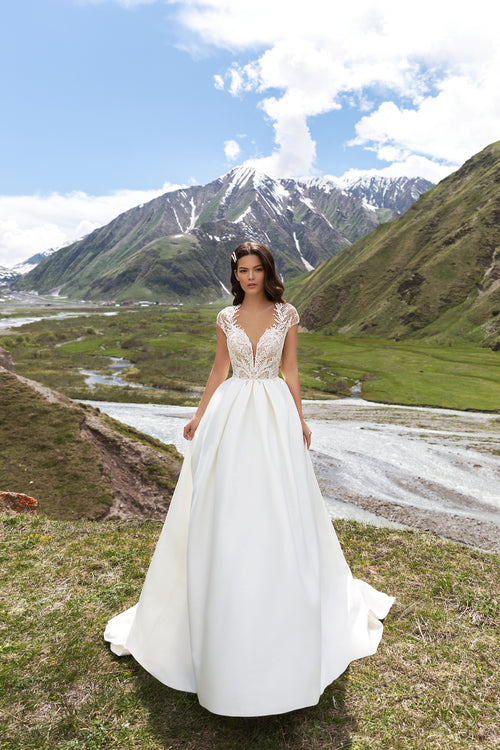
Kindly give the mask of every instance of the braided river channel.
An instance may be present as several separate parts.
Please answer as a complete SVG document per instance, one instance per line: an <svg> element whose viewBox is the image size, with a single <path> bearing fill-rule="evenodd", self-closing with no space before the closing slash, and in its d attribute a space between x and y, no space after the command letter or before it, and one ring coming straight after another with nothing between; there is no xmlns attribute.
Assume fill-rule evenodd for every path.
<svg viewBox="0 0 500 750"><path fill-rule="evenodd" d="M328 510L332 518L346 518L379 525L415 527L435 532L444 537L490 551L500 551L500 414L457 411L418 407L405 407L371 403L358 397L328 401L304 401L304 414L313 433L311 455ZM166 443L173 443L182 454L187 449L182 434L183 426L196 409L190 407L87 401L108 415Z"/></svg>

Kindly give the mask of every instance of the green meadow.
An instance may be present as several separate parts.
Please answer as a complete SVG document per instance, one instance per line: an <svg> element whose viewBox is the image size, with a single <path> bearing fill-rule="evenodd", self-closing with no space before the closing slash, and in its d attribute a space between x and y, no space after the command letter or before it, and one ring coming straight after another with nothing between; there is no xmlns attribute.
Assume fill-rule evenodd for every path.
<svg viewBox="0 0 500 750"><path fill-rule="evenodd" d="M39 381L75 399L113 400L158 403L195 404L209 374L215 350L215 318L219 307L207 305L176 308L157 306L135 309L120 309L114 316L105 316L90 310L87 317L56 320L48 316L42 321L14 329L0 337L0 345L11 352L18 373ZM399 341L308 333L299 333L299 364L304 398L329 398L349 395L353 385L361 383L363 397L369 401L491 411L500 410L500 352L469 345L448 346L419 340ZM109 373L110 357L122 357L131 364L122 377L132 384L142 384L146 389L101 385L94 388L87 387L81 369Z"/></svg>
<svg viewBox="0 0 500 750"><path fill-rule="evenodd" d="M342 382L349 386L357 381L361 381L363 397L370 401L469 410L500 410L500 353L471 346L439 346L435 344L410 341L399 342L373 339L354 339L313 334L300 334L299 350L301 372L303 385L314 393L315 381L321 383L321 388L337 395L342 394Z"/></svg>

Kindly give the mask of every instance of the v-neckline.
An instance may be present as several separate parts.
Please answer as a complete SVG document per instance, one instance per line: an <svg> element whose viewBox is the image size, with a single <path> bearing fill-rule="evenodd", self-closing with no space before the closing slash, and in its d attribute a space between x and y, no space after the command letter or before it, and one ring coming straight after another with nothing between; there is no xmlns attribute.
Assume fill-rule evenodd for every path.
<svg viewBox="0 0 500 750"><path fill-rule="evenodd" d="M237 305L235 309L236 314L233 317L233 322L235 326L243 332L250 346L253 357L253 364L255 365L257 351L260 343L265 334L276 325L277 312L279 303L273 302L273 308L272 323L265 328L255 344L255 348L246 330L237 320L241 304Z"/></svg>

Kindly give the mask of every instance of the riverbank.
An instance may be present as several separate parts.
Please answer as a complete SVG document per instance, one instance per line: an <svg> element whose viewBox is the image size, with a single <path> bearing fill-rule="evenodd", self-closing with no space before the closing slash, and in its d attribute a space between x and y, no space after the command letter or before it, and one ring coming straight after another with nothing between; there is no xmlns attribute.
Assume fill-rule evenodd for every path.
<svg viewBox="0 0 500 750"><path fill-rule="evenodd" d="M311 457L331 518L346 518L377 525L399 525L431 531L439 536L487 551L500 552L500 451L499 438L500 416L495 414L373 404L359 399L343 399L325 402L305 401L302 409L313 432ZM164 442L175 444L180 453L184 452L186 444L182 436L183 425L194 412L194 407L96 402L88 402L116 419Z"/></svg>
<svg viewBox="0 0 500 750"><path fill-rule="evenodd" d="M374 404L358 399L346 399L321 404L310 402L304 404L304 412L315 434L317 453L313 457L316 473L324 495L358 507L393 522L435 533L443 538L488 551L500 553L500 416L486 413ZM328 421L335 426L329 430L324 428Z"/></svg>

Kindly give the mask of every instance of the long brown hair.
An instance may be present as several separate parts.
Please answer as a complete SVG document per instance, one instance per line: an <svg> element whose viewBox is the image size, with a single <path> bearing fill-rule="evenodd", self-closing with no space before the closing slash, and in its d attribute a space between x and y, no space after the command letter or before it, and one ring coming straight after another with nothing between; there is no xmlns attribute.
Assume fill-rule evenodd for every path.
<svg viewBox="0 0 500 750"><path fill-rule="evenodd" d="M244 293L240 284L236 277L235 272L237 269L238 260L244 256L254 254L260 258L264 271L264 293L269 300L276 303L283 302L284 287L276 271L274 258L270 250L262 244L257 242L244 242L236 247L235 251L231 254L231 291L234 297L233 301L233 305L237 305L241 304L244 298Z"/></svg>

